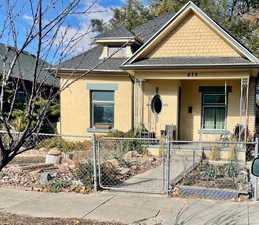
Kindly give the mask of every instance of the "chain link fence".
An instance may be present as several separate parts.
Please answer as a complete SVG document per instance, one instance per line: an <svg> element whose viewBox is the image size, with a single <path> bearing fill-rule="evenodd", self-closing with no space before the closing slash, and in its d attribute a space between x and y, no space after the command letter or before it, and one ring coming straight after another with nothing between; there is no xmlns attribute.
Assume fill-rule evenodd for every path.
<svg viewBox="0 0 259 225"><path fill-rule="evenodd" d="M98 139L98 168L99 186L105 189L111 189L115 190L139 192L156 193L163 193L166 191L165 180L165 176L166 166L165 162L166 156L165 146L160 140L152 138L112 138L106 137Z"/></svg>
<svg viewBox="0 0 259 225"><path fill-rule="evenodd" d="M105 137L72 135L46 134L36 133L27 138L20 150L21 151L31 148L14 159L14 164L19 164L21 168L24 166L37 166L38 163L46 164L46 158L49 152L61 151L61 164L58 168L68 167L73 173L73 179L96 190L104 189L135 192L152 193L163 193L172 194L177 189L204 189L231 190L237 193L252 194L257 197L257 180L250 173L250 165L247 160L248 154L251 161L252 156L258 156L258 141L250 142L226 142L174 141L164 138L158 139L150 138ZM5 146L8 145L10 136L6 131L0 131L0 135ZM16 132L12 132L12 137L14 141L19 139L23 133ZM52 170L47 168L42 170L49 173ZM60 176L67 176L62 172ZM75 171L77 171L77 175L74 177Z"/></svg>

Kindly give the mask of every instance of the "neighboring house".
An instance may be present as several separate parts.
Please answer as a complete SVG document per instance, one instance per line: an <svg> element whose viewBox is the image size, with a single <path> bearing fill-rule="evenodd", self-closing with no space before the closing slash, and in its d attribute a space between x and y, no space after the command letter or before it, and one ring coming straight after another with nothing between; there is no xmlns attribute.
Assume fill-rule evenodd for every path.
<svg viewBox="0 0 259 225"><path fill-rule="evenodd" d="M4 98L5 98L3 111L9 112L13 99L15 99L14 104L13 112L14 120L22 121L16 118L22 117L21 112L24 110L26 102L26 98L28 99L31 92L34 78L34 72L36 60L35 56L25 51L23 51L19 56L12 72L10 76L9 82L5 92ZM59 85L59 78L55 77L49 73L50 72L46 69L52 66L45 61L40 59L37 73L37 77L36 81L37 85L40 85L40 91L38 96L46 100L49 96L50 90L54 92L58 91ZM3 73L7 73L16 54L16 48L0 43L0 77ZM46 123L43 124L41 131L44 132L54 132L56 128L56 125L58 118L59 120L58 109L56 114L54 114L52 109L52 114L46 118ZM59 101L59 95L55 100ZM17 127L15 128L19 130L21 128ZM60 106L56 105L56 109ZM16 87L17 81L19 81L17 86ZM15 89L17 91L15 94Z"/></svg>
<svg viewBox="0 0 259 225"><path fill-rule="evenodd" d="M20 94L24 93L24 87L28 93L30 92L32 83L34 79L34 71L35 67L36 57L29 52L23 51L20 55L14 67L13 71L11 75L11 79L14 80L19 79L24 81L24 85L18 89ZM59 79L51 75L46 69L52 66L44 60L39 60L39 67L38 71L37 83L42 84L42 94L44 98L45 93L47 94L50 87L55 87L56 90L59 86ZM11 64L11 63L15 56L15 48L4 44L0 43L0 74L7 72Z"/></svg>
<svg viewBox="0 0 259 225"><path fill-rule="evenodd" d="M95 133L103 134L115 130L127 131L142 125L158 137L166 125L175 125L175 138L182 140L217 140L220 135L232 132L238 123L250 130L255 130L255 86L258 73L259 61L250 51L209 17L193 3L189 2L176 14L169 13L139 26L131 32L122 27L97 36L96 41L97 46L59 65L59 73L61 77L61 83L72 81L91 69L90 74L78 80L71 86L61 93L61 134L89 135Z"/></svg>

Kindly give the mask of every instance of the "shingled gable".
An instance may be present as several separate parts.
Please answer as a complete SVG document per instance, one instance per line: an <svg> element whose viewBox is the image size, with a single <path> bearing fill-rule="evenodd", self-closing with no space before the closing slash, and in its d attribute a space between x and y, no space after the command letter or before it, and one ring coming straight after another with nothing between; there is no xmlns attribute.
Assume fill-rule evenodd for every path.
<svg viewBox="0 0 259 225"><path fill-rule="evenodd" d="M151 68L179 68L184 65L186 67L211 65L222 66L234 66L238 67L245 66L259 67L259 61L251 52L228 33L214 21L206 15L203 11L190 1L163 26L131 57L122 64L121 68L125 69L136 68L144 69ZM180 23L182 23L192 15L197 20L202 21L203 25L208 27L218 39L221 39L221 44L229 48L230 54L214 55L193 55L181 53L177 55L170 52L166 55L157 54L159 48L166 48L165 43L165 39L169 36L173 37L174 33L173 34L174 29L178 29ZM166 53L165 49L160 52ZM191 37L187 38L191 41Z"/></svg>

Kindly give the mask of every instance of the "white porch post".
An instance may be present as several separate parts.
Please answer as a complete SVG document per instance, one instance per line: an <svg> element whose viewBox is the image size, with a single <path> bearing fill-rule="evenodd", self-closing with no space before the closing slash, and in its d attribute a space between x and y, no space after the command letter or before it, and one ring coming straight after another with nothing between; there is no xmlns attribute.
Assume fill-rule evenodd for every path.
<svg viewBox="0 0 259 225"><path fill-rule="evenodd" d="M139 128L142 123L143 125L144 115L144 97L143 84L143 80L141 80L135 79L134 86L134 113L133 111L134 119L134 129L135 129Z"/></svg>
<svg viewBox="0 0 259 225"><path fill-rule="evenodd" d="M248 115L248 105L249 87L249 77L244 77L246 78L241 78L240 92L240 118L239 135L239 141L241 141L241 133L244 132L244 141L246 141L247 137Z"/></svg>

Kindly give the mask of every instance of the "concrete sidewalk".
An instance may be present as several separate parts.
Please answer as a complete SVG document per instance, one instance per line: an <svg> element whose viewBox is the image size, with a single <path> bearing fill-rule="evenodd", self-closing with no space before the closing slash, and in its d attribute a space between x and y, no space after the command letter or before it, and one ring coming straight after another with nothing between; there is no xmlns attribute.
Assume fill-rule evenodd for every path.
<svg viewBox="0 0 259 225"><path fill-rule="evenodd" d="M246 202L241 203L221 201L205 200L194 199L186 200L178 198L169 198L159 195L135 194L131 193L105 192L94 193L87 195L71 193L60 193L56 194L52 193L27 192L10 189L0 189L0 210L21 215L25 215L37 217L62 217L66 218L70 217L91 219L101 221L116 221L129 224L155 224L159 223L175 225L259 225L259 203L255 202ZM180 214L178 223L176 223L178 213Z"/></svg>

